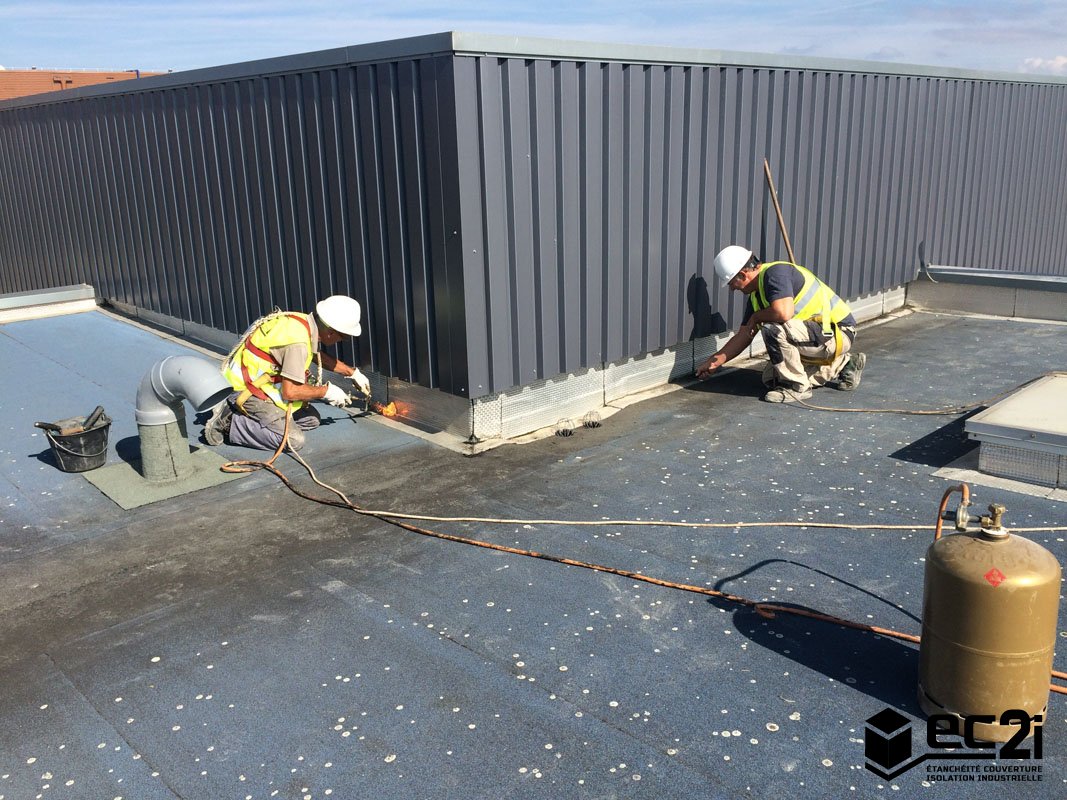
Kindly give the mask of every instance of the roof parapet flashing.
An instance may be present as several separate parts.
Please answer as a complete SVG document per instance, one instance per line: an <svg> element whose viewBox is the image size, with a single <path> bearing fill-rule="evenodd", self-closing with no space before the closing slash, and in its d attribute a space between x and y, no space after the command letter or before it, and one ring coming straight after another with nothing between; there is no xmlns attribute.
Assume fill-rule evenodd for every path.
<svg viewBox="0 0 1067 800"><path fill-rule="evenodd" d="M387 61L400 59L450 54L454 53L452 33L439 33L393 40L356 45L174 72L139 79L134 87L127 82L111 84L101 84L0 101L0 111L16 108L44 105L110 95L152 91L162 89L216 83L225 81L281 75L309 70Z"/></svg>
<svg viewBox="0 0 1067 800"><path fill-rule="evenodd" d="M975 70L900 63L782 55L723 50L569 40L451 31L189 70L142 78L133 86L128 82L90 86L0 101L0 110L43 105L99 96L149 91L180 86L198 85L245 78L262 77L316 69L439 55L519 57L533 59L566 60L694 66L727 66L824 72L839 72L1067 86L1067 77Z"/></svg>
<svg viewBox="0 0 1067 800"><path fill-rule="evenodd" d="M666 46L595 42L460 32L452 32L454 51L457 55L494 55L518 57L688 65L726 66L899 75L993 81L1067 85L1067 78L1049 75L988 71L903 63L802 56L789 56L766 53Z"/></svg>

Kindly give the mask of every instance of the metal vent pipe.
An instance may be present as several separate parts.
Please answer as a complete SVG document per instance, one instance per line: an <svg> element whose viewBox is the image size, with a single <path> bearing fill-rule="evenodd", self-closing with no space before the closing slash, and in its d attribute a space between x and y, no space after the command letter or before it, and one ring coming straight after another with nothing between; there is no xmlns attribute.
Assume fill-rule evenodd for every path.
<svg viewBox="0 0 1067 800"><path fill-rule="evenodd" d="M141 449L141 472L146 480L156 483L172 482L190 476L194 470L190 451L183 400L188 400L197 412L210 409L228 396L233 390L214 363L192 356L172 356L159 361L144 375L137 392L135 410Z"/></svg>

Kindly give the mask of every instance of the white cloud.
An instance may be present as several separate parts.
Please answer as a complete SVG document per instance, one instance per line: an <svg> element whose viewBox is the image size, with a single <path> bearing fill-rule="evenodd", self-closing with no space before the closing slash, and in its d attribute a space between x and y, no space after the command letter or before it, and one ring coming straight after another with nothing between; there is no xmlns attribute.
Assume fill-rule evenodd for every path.
<svg viewBox="0 0 1067 800"><path fill-rule="evenodd" d="M1023 70L1027 72L1046 73L1057 75L1067 75L1067 55L1061 55L1048 59L1036 58L1028 58L1023 61Z"/></svg>

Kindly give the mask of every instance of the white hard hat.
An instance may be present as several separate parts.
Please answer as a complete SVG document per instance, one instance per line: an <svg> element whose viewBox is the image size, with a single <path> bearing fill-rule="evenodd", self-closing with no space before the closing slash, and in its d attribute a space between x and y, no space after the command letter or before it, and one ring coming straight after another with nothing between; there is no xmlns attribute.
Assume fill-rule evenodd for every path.
<svg viewBox="0 0 1067 800"><path fill-rule="evenodd" d="M746 266L753 256L753 251L738 245L731 245L726 247L715 256L713 265L722 285L726 286L741 269Z"/></svg>
<svg viewBox="0 0 1067 800"><path fill-rule="evenodd" d="M317 315L325 325L334 330L350 336L358 336L362 333L360 323L361 311L359 303L352 298L344 295L333 295L318 302L315 310Z"/></svg>

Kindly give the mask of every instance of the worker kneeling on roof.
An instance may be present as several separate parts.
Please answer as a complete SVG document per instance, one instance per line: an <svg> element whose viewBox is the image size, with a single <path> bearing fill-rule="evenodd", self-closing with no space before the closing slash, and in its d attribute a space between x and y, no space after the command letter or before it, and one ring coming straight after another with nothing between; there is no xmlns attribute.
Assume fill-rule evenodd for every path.
<svg viewBox="0 0 1067 800"><path fill-rule="evenodd" d="M235 391L215 408L204 429L205 440L213 447L228 439L231 444L270 450L277 449L284 435L287 411L293 411L287 446L298 451L305 442L304 433L320 426L320 414L308 403L321 399L339 408L352 403L351 395L333 383L316 384L309 382L312 360L318 358L320 379L322 367L350 378L361 393L370 398L370 382L361 371L321 351L319 347L335 345L346 336L360 336L360 304L349 296L335 295L320 301L312 314L276 311L254 322L224 363L223 373Z"/></svg>
<svg viewBox="0 0 1067 800"><path fill-rule="evenodd" d="M769 402L787 403L810 398L814 386L831 385L846 392L858 388L866 358L863 353L851 352L856 336L856 322L848 305L830 288L804 267L785 261L762 263L751 250L731 244L714 258L714 268L723 285L746 295L748 299L740 329L724 345L696 370L697 378L705 379L747 349L757 332L762 333L770 361L762 376L768 390L763 399Z"/></svg>

